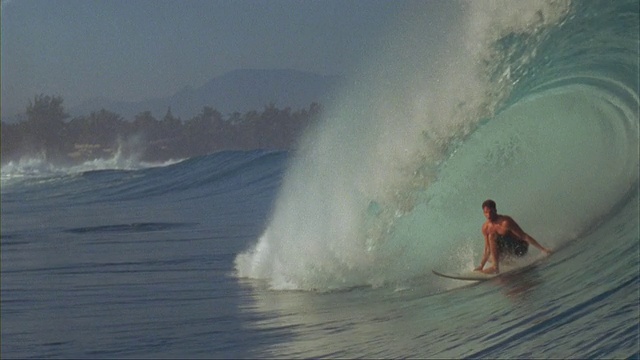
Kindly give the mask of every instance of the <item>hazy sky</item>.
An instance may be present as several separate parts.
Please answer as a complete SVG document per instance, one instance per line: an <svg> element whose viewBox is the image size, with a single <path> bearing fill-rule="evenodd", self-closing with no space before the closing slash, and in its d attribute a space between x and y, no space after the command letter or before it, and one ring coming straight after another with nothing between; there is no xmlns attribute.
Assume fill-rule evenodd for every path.
<svg viewBox="0 0 640 360"><path fill-rule="evenodd" d="M407 6L407 2L363 0L202 0L171 1L150 0L2 0L1 38L2 96L2 116L23 112L28 101L40 93L63 96L67 108L90 98L106 97L116 100L136 100L173 94L186 85L197 87L214 77L238 68L287 68L326 74L346 74L367 56L372 43L392 27L398 13Z"/></svg>

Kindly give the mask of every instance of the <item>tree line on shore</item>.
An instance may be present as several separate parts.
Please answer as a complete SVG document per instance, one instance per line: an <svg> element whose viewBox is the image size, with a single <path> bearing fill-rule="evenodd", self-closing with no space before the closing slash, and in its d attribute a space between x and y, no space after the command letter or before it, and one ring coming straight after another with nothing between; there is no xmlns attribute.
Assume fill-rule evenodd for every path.
<svg viewBox="0 0 640 360"><path fill-rule="evenodd" d="M205 106L199 114L186 121L174 117L169 107L162 119L156 119L150 111L141 112L129 121L115 113L104 109L71 119L64 109L62 96L36 95L26 108L26 120L13 124L2 121L0 135L2 164L28 156L40 156L51 162L72 164L100 158L111 158L118 152L137 156L140 161L162 161L192 157L224 150L291 149L304 130L317 119L321 111L321 106L313 102L307 109L293 110L289 108L279 109L273 103L265 106L262 111L234 112L225 116L212 107Z"/></svg>

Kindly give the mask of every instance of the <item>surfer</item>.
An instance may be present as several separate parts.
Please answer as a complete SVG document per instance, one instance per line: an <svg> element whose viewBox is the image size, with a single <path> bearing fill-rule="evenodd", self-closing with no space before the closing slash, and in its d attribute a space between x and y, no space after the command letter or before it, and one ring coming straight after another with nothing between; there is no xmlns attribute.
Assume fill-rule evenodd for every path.
<svg viewBox="0 0 640 360"><path fill-rule="evenodd" d="M486 273L499 273L499 262L503 256L507 255L521 257L527 253L529 244L534 246L549 256L551 250L541 245L532 237L523 231L517 223L510 216L498 214L495 201L491 200L485 200L482 205L483 212L487 220L482 227L482 231L485 241L485 246L483 256L479 266L474 270ZM492 266L483 270L486 263L491 258Z"/></svg>

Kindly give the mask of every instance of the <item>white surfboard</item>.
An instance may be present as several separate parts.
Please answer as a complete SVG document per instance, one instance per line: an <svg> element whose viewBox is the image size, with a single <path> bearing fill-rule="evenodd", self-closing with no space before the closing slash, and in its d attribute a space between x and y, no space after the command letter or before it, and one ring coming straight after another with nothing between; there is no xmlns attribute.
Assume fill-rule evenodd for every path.
<svg viewBox="0 0 640 360"><path fill-rule="evenodd" d="M503 274L488 274L477 271L473 271L458 273L444 273L434 270L431 271L438 276L453 279L459 280L474 281L483 281L491 279Z"/></svg>
<svg viewBox="0 0 640 360"><path fill-rule="evenodd" d="M513 274L525 271L536 266L536 265L547 257L543 257L524 265L518 266L513 267L513 266L507 268L498 274L489 274L483 273L479 271L470 271L454 273L446 273L435 270L431 271L436 275L441 277L459 280L472 281L484 281L488 280L507 274Z"/></svg>

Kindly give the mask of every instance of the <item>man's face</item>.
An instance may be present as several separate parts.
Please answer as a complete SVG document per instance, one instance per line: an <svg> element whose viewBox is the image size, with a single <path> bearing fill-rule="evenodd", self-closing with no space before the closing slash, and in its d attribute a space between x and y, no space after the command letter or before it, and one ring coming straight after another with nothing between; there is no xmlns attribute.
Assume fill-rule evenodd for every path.
<svg viewBox="0 0 640 360"><path fill-rule="evenodd" d="M483 207L483 211L484 215L487 220L491 220L495 218L496 216L496 210L488 207Z"/></svg>

